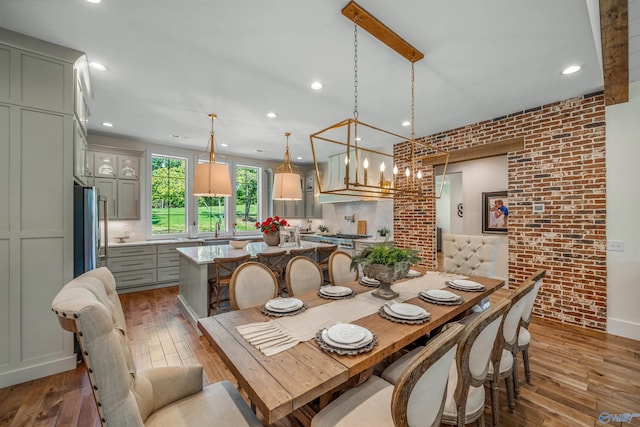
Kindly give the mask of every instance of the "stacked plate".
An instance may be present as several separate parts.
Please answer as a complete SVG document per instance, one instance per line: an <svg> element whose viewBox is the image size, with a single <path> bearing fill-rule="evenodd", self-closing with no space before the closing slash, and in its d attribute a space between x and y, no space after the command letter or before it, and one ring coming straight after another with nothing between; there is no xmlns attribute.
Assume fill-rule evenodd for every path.
<svg viewBox="0 0 640 427"><path fill-rule="evenodd" d="M319 333L319 337L327 350L342 350L346 354L356 354L361 352L368 351L377 343L377 339L372 332L365 328L354 324L339 323L324 329Z"/></svg>
<svg viewBox="0 0 640 427"><path fill-rule="evenodd" d="M283 316L296 314L305 310L306 307L303 301L297 298L275 298L266 302L263 308L264 313L270 315Z"/></svg>
<svg viewBox="0 0 640 427"><path fill-rule="evenodd" d="M421 275L423 274L416 270L411 269L407 272L406 277L409 278L413 278L423 276Z"/></svg>
<svg viewBox="0 0 640 427"><path fill-rule="evenodd" d="M360 284L370 287L378 287L380 283L378 280L370 278L366 276L362 276L360 279Z"/></svg>
<svg viewBox="0 0 640 427"><path fill-rule="evenodd" d="M421 307L412 304L404 303L385 303L381 308L379 313L387 319L401 323L407 323L414 324L423 323L429 320L431 315Z"/></svg>
<svg viewBox="0 0 640 427"><path fill-rule="evenodd" d="M322 286L318 292L318 295L324 298L333 299L337 299L348 298L353 296L353 292L350 288L342 286Z"/></svg>
<svg viewBox="0 0 640 427"><path fill-rule="evenodd" d="M453 289L470 292L477 292L485 290L485 286L481 284L474 281L461 279L456 279L458 280L448 281L446 285Z"/></svg>
<svg viewBox="0 0 640 427"><path fill-rule="evenodd" d="M446 290L441 290L429 290L420 292L419 297L423 300L430 303L442 305L458 305L462 304L463 300L460 296L456 294Z"/></svg>

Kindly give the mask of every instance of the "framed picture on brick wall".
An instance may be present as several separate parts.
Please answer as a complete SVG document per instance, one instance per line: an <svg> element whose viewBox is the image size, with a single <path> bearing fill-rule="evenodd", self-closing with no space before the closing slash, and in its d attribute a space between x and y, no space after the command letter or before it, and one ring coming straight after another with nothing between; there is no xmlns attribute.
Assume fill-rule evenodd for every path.
<svg viewBox="0 0 640 427"><path fill-rule="evenodd" d="M508 230L509 210L508 195L507 191L501 191L497 192L482 192L483 204L483 217L482 232L486 233L507 234Z"/></svg>

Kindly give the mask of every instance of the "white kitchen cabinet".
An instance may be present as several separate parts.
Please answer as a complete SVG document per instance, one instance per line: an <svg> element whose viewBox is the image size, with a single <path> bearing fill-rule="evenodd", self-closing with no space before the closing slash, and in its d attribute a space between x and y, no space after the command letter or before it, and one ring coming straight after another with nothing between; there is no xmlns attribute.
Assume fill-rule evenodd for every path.
<svg viewBox="0 0 640 427"><path fill-rule="evenodd" d="M140 205L139 200L139 182L130 180L119 180L117 182L117 219L140 219L139 209Z"/></svg>
<svg viewBox="0 0 640 427"><path fill-rule="evenodd" d="M116 281L116 286L117 290L156 284L157 278L157 270L156 245L128 245L126 246L117 246L109 248L109 257L107 261L107 266L113 274Z"/></svg>
<svg viewBox="0 0 640 427"><path fill-rule="evenodd" d="M305 218L322 218L322 206L319 202L319 191L317 187L316 181L316 177L315 173L305 176L304 197Z"/></svg>
<svg viewBox="0 0 640 427"><path fill-rule="evenodd" d="M107 204L107 216L109 220L113 219L117 219L117 208L118 204L117 199L117 186L118 182L117 179L96 177L94 180L94 184L101 201L102 197L106 198ZM102 204L99 208L100 216L100 220L104 219Z"/></svg>
<svg viewBox="0 0 640 427"><path fill-rule="evenodd" d="M93 152L94 160L93 167L94 165L93 175L96 177L117 178L117 155L112 153Z"/></svg>
<svg viewBox="0 0 640 427"><path fill-rule="evenodd" d="M140 161L139 157L120 155L117 156L118 166L118 179L137 180L139 177L139 167Z"/></svg>
<svg viewBox="0 0 640 427"><path fill-rule="evenodd" d="M86 137L77 119L74 119L74 176L77 182L82 185L85 186L90 184L89 167Z"/></svg>

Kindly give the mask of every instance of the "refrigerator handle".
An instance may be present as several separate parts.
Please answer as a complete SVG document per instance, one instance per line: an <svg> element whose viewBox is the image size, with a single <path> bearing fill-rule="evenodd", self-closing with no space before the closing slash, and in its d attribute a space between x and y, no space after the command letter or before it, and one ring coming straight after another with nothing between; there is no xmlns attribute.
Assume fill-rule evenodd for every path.
<svg viewBox="0 0 640 427"><path fill-rule="evenodd" d="M109 248L108 241L108 202L107 198L103 196L99 196L99 202L102 202L103 210L104 232L104 241L105 239L104 248L104 255L100 258L105 261L108 257L108 246Z"/></svg>

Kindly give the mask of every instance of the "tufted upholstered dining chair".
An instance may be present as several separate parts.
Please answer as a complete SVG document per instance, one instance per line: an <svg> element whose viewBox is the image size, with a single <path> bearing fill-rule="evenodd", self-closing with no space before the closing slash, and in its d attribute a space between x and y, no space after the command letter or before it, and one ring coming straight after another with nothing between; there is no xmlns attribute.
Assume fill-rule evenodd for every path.
<svg viewBox="0 0 640 427"><path fill-rule="evenodd" d="M340 251L336 251L330 254L328 268L330 281L330 285L343 286L358 280L358 269L352 272L350 268L351 260L351 256L344 252Z"/></svg>
<svg viewBox="0 0 640 427"><path fill-rule="evenodd" d="M504 316L510 304L509 300L505 299L487 310L471 317L465 322L466 328L458 346L455 362L451 364L450 368L446 400L441 421L444 424L463 426L477 420L480 425L484 425L484 411L485 393L483 385L489 366L490 356ZM387 367L381 374L382 378L391 383L397 383L401 373L423 347L417 347Z"/></svg>
<svg viewBox="0 0 640 427"><path fill-rule="evenodd" d="M229 287L229 295L232 310L236 310L259 306L276 297L279 291L279 286L277 278L270 268L260 263L251 261L243 264L236 269L232 275Z"/></svg>
<svg viewBox="0 0 640 427"><path fill-rule="evenodd" d="M137 371L135 366L123 313L112 274L107 268L103 267L88 272L67 283L57 294L52 303L52 309L56 314L63 329L77 333L102 426L193 426L210 425L213 419L221 425L246 426L263 426L259 420L230 382L223 381L203 387L202 367L198 365L165 367Z"/></svg>
<svg viewBox="0 0 640 427"><path fill-rule="evenodd" d="M316 291L320 289L324 282L322 272L318 264L313 260L304 256L297 256L288 261L286 268L286 284L290 296L294 296Z"/></svg>
<svg viewBox="0 0 640 427"><path fill-rule="evenodd" d="M514 389L517 379L517 368L515 355L516 353L517 339L522 315L526 300L525 298L530 294L534 287L534 281L527 281L513 291L513 293L509 296L510 306L505 315L501 330L496 339L487 376L490 385L493 420L493 426L499 426L499 400L498 385L500 380L504 378L507 391L507 401L510 412L515 412Z"/></svg>
<svg viewBox="0 0 640 427"><path fill-rule="evenodd" d="M490 236L478 235L480 236L444 233L442 238L444 265L444 270L448 272L470 275L489 277L493 276L496 259L500 240L498 236Z"/></svg>
<svg viewBox="0 0 640 427"><path fill-rule="evenodd" d="M533 273L525 282L530 281L535 282L534 287L530 294L524 297L525 301L523 310L522 319L518 336L517 347L517 352L522 352L523 356L524 370L527 383L531 383L531 376L529 363L528 350L531 337L528 327L531 321L533 307L543 280L543 278L546 274L546 270L542 269ZM516 398L519 398L519 384L515 383L514 392Z"/></svg>
<svg viewBox="0 0 640 427"><path fill-rule="evenodd" d="M311 427L317 427L422 426L432 427L439 426L444 404L450 365L455 357L459 341L465 329L463 325L453 323L452 327L434 337L416 356L400 375L396 384L391 384L377 376L373 375L364 383L347 391L316 414L311 422Z"/></svg>

